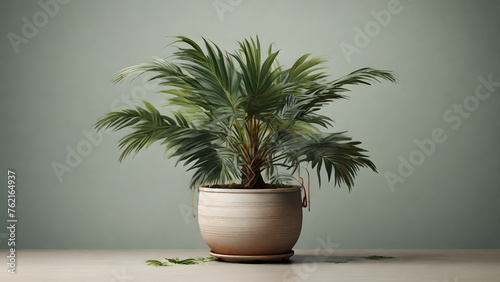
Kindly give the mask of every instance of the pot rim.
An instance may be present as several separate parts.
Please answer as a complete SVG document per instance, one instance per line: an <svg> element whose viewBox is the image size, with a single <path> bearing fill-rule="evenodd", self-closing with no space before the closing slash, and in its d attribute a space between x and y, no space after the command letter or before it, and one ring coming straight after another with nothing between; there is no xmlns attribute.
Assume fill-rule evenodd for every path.
<svg viewBox="0 0 500 282"><path fill-rule="evenodd" d="M245 193L249 194L266 193L283 193L300 191L303 187L299 185L287 185L287 186L276 188L209 188L205 186L203 186L199 187L199 191L214 193Z"/></svg>

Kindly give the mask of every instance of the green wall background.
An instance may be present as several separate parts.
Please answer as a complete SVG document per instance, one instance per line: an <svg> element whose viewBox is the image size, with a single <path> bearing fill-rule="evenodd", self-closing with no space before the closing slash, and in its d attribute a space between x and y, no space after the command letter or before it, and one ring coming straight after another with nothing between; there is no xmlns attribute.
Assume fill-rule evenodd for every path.
<svg viewBox="0 0 500 282"><path fill-rule="evenodd" d="M24 249L68 248L207 248L200 235L196 219L190 218L191 196L188 186L190 175L163 156L163 149L157 144L119 165L117 143L123 133L86 136L95 120L115 107L125 107L131 97L146 97L158 106L162 99L157 87L138 81L113 86L109 81L124 67L149 60L152 56L167 57L173 49L164 47L173 40L166 36L183 35L201 40L202 35L230 51L237 47L236 41L257 33L265 45L274 42L280 50L280 63L289 64L300 55L311 52L329 59L327 72L336 78L364 66L393 70L400 77L398 86L386 83L370 87L354 87L350 100L335 103L324 110L336 121L338 131L348 130L353 139L361 140L379 169L379 174L363 169L352 192L325 184L319 190L313 178L311 212L305 212L303 231L296 248L316 248L323 241L337 248L500 248L500 176L499 85L482 86L478 77L500 82L500 38L498 34L500 2L496 1L346 1L261 1L239 0L175 1L3 1L0 10L1 159L0 226L6 226L7 168L17 172L17 247ZM438 134L433 150L427 155L415 144ZM53 168L54 162L73 168L58 178ZM413 157L414 171L398 172L398 166ZM374 15L389 8L394 13L377 23ZM0 228L0 247L6 248L7 229ZM398 182L391 186L386 175L399 175ZM79 150L81 159L67 156L71 150ZM479 95L490 95L481 100L474 96L479 86ZM364 39L357 29L369 34ZM341 48L350 48L350 56Z"/></svg>

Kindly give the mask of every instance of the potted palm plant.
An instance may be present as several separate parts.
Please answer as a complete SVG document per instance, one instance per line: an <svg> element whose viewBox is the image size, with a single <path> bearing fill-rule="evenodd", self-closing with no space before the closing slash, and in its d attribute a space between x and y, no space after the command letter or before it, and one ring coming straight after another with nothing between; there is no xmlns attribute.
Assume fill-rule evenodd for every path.
<svg viewBox="0 0 500 282"><path fill-rule="evenodd" d="M300 178L301 166L307 165L316 170L320 186L322 172L337 185L345 184L350 191L357 172L361 167L376 168L359 145L343 132L335 133L321 132L332 127L332 119L318 112L323 106L336 100L346 98L347 86L361 84L370 85L381 80L396 82L395 76L389 71L366 68L359 69L339 79L331 80L322 70L323 59L306 54L297 59L291 67L285 67L277 61L278 51L273 51L271 44L264 55L258 37L240 41L238 50L231 52L224 51L215 44L204 39L201 46L189 38L180 36L176 40L176 52L168 59L156 58L150 62L125 68L113 81L119 83L130 77L153 73L152 80L165 87L161 92L168 96L168 106L174 106L169 115L164 115L149 102L143 100L144 106L110 112L95 123L96 130L111 129L115 131L127 128L133 130L119 141L119 147L122 151L119 161L158 141L180 162L194 170L189 188L199 190L198 219L202 235L214 256L230 261L285 259L293 255L292 249L300 234L304 201L301 194L302 185L290 185L289 183Z"/></svg>

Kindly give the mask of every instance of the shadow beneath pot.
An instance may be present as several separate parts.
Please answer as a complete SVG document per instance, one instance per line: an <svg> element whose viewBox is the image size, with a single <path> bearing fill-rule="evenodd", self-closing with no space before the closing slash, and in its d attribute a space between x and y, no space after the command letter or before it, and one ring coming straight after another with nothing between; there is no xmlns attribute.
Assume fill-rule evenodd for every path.
<svg viewBox="0 0 500 282"><path fill-rule="evenodd" d="M315 263L319 263L323 262L328 263L345 263L359 260L364 259L364 257L356 256L323 256L305 255L297 254L290 258L289 262L288 263L294 264Z"/></svg>
<svg viewBox="0 0 500 282"><path fill-rule="evenodd" d="M215 261L226 263L252 264L275 264L273 265L280 264L293 264L316 263L333 263L337 264L351 262L365 259L365 257L357 256L324 256L304 255L298 254L293 256L288 259L278 260L265 260L243 261L226 261L216 257Z"/></svg>

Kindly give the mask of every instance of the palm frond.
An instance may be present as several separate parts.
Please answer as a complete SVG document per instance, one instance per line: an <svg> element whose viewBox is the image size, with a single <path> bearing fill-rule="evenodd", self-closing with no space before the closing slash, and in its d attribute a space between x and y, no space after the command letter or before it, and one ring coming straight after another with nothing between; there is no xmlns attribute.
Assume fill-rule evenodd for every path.
<svg viewBox="0 0 500 282"><path fill-rule="evenodd" d="M371 68L361 68L337 80L335 80L330 84L332 88L337 89L337 91L351 91L343 87L349 85L357 85L361 84L368 85L372 85L375 81L380 83L382 79L395 83L397 83L397 79L392 72L383 70L378 70Z"/></svg>
<svg viewBox="0 0 500 282"><path fill-rule="evenodd" d="M241 105L243 110L250 116L267 114L273 112L281 106L286 93L283 91L287 86L283 83L275 83L282 72L280 68L272 68L279 51L270 54L262 64L261 57L261 47L257 36L257 40L245 40L240 43L240 51L232 55L239 64L242 82L242 101Z"/></svg>
<svg viewBox="0 0 500 282"><path fill-rule="evenodd" d="M240 40L238 50L231 53L224 51L214 43L203 38L200 45L190 38L178 36L175 42L178 50L165 59L155 58L150 62L129 67L122 70L113 82L120 83L129 78L133 79L145 73L154 74L150 79L166 88L159 92L167 96L167 105L177 108L168 115L163 115L152 105L144 100L144 106L110 112L95 123L96 130L111 129L115 131L127 128L133 130L119 141L120 161L158 141L164 146L169 158L177 157L177 161L195 171L191 181L191 187L203 184L219 184L241 180L242 186L250 189L265 184L260 173L265 173L270 183L280 183L290 180L301 164L308 163L317 171L321 183L321 172L326 172L329 182L333 176L335 185L345 184L350 190L359 168L368 167L375 171L375 165L370 161L359 143L341 133L320 133L320 128L330 128L333 121L330 117L320 114L320 110L329 103L345 98L350 86L359 85L370 85L383 80L397 82L396 77L389 71L366 68L359 69L337 80L328 80L323 67L324 59L307 54L301 56L288 68L278 63L279 50L274 52L272 43L263 53L259 37ZM288 172L279 171L284 167Z"/></svg>
<svg viewBox="0 0 500 282"><path fill-rule="evenodd" d="M220 145L220 134L210 129L197 129L186 117L179 113L174 113L174 118L162 115L155 107L146 101L143 101L146 108L138 107L134 110L128 109L111 112L97 121L95 125L97 131L110 128L116 131L125 128L130 128L134 131L126 135L119 141L119 147L122 151L119 161L123 161L131 153L137 154L141 149L149 147L153 143L159 141L166 147L166 151L173 151L168 158L178 157L177 163L182 162L186 165L191 165L191 169L196 169L191 184L191 188L202 183L224 182L235 179L238 174L238 162L232 151Z"/></svg>
<svg viewBox="0 0 500 282"><path fill-rule="evenodd" d="M352 188L354 179L360 167L367 167L376 172L376 166L367 158L369 157L363 153L367 151L357 146L362 143L354 140L344 135L345 132L326 134L319 134L313 138L306 138L303 136L295 136L295 138L283 144L286 155L286 162L296 169L303 163L309 163L313 169L316 168L319 182L321 186L321 173L323 168L327 175L329 182L333 174L335 181L335 185L346 184L349 190Z"/></svg>

